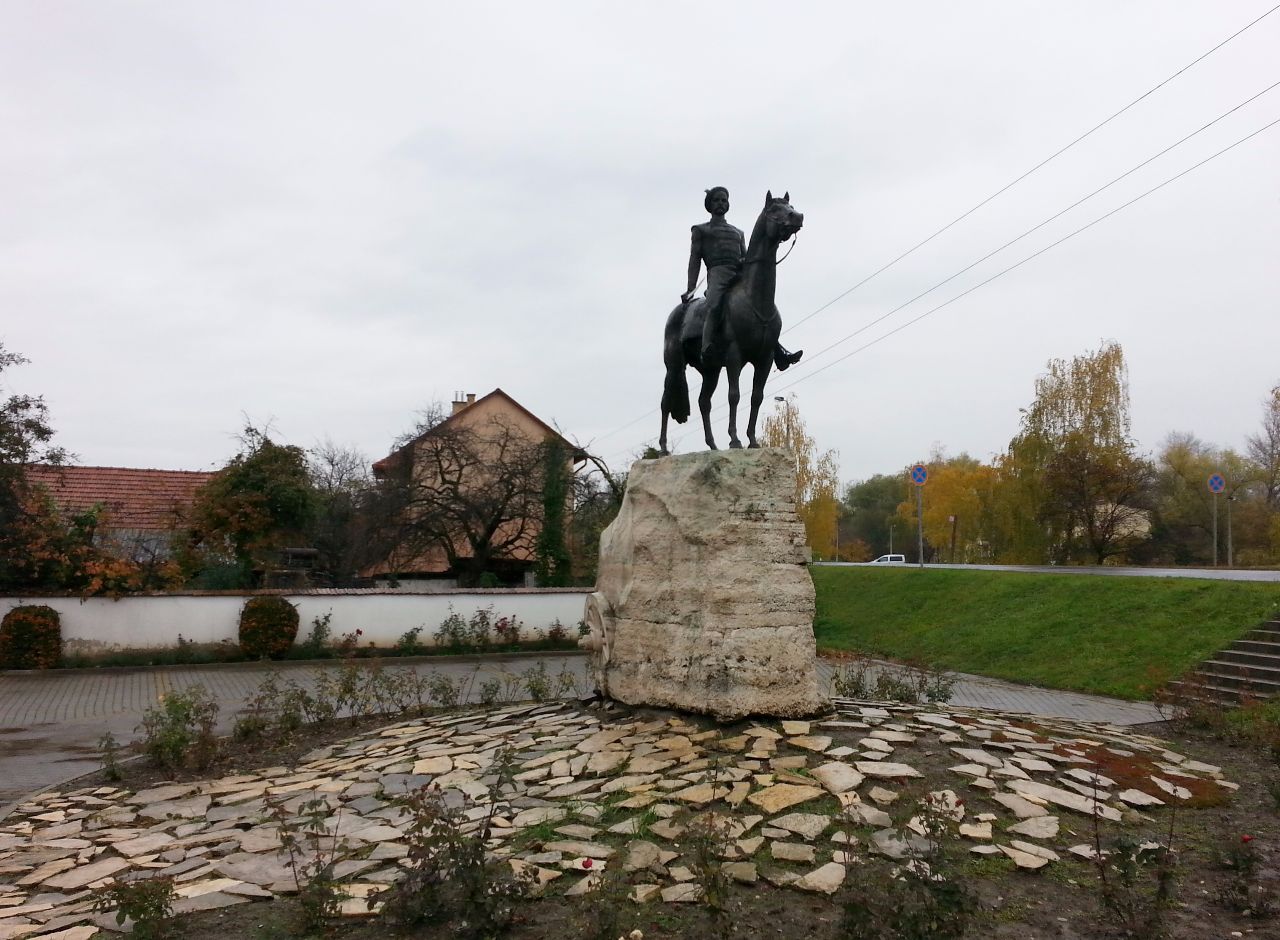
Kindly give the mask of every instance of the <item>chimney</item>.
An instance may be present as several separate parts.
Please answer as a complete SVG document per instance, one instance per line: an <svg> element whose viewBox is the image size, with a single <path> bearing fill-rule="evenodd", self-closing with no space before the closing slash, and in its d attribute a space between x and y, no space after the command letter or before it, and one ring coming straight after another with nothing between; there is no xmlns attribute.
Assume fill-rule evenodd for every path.
<svg viewBox="0 0 1280 940"><path fill-rule="evenodd" d="M460 392L455 392L452 404L451 416L457 414L476 401L476 397L475 393L469 393L465 394Z"/></svg>

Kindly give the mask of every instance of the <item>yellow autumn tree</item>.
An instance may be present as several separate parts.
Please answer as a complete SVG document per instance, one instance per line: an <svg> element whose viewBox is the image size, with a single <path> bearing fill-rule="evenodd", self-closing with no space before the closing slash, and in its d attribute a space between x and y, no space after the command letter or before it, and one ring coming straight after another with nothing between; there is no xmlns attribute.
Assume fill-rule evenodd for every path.
<svg viewBox="0 0 1280 940"><path fill-rule="evenodd" d="M950 459L938 450L926 462L929 475L922 494L924 539L934 550L934 561L968 563L987 560L990 497L996 481L994 468L964 454ZM916 500L913 492L898 508L898 519L914 533L916 525Z"/></svg>
<svg viewBox="0 0 1280 940"><path fill-rule="evenodd" d="M774 412L764 419L761 435L762 446L784 448L794 456L797 480L796 491L796 508L805 526L807 542L816 560L832 559L838 557L839 483L838 454L833 449L818 453L815 441L808 433L793 395L778 404Z"/></svg>

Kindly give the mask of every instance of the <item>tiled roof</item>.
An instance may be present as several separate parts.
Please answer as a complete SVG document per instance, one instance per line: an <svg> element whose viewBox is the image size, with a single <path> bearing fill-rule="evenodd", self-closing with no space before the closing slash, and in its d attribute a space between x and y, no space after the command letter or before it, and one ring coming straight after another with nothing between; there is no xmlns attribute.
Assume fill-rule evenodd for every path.
<svg viewBox="0 0 1280 940"><path fill-rule="evenodd" d="M27 469L28 480L46 489L56 504L65 511L79 512L100 504L106 511L103 524L112 528L136 530L171 530L177 527L181 517L192 503L195 492L216 475L212 472L103 467L31 465Z"/></svg>
<svg viewBox="0 0 1280 940"><path fill-rule="evenodd" d="M415 445L430 435L438 433L453 421L461 411L456 411L440 422L397 450L372 464L374 475L380 478L392 472L402 460L411 455ZM544 422L500 388L496 388L478 400L469 402L467 408L474 407L493 397L498 396L542 427L547 437L557 438L569 453L576 459L585 457L580 448L568 441L554 428Z"/></svg>

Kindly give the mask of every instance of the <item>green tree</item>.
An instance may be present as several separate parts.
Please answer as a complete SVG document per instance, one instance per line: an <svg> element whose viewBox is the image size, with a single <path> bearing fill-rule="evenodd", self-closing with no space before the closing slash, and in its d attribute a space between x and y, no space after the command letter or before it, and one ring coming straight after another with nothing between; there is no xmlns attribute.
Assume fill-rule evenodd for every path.
<svg viewBox="0 0 1280 940"><path fill-rule="evenodd" d="M599 557L600 536L618 515L625 491L626 473L613 473L602 459L583 449L580 453L585 459L583 470L573 475L572 512L569 521L569 546L574 583L590 585L595 583Z"/></svg>
<svg viewBox="0 0 1280 940"><path fill-rule="evenodd" d="M815 441L808 433L793 395L781 402L779 407L764 420L761 435L762 446L788 449L794 457L796 473L796 501L797 511L805 526L807 540L816 561L835 558L838 552L839 488L837 453L833 450L818 452Z"/></svg>
<svg viewBox="0 0 1280 940"><path fill-rule="evenodd" d="M277 564L281 548L298 546L307 541L316 505L316 493L310 477L306 452L297 446L277 444L265 432L249 426L242 437L242 449L197 495L191 511L187 551L184 562L200 586L233 588L254 586L260 572Z"/></svg>
<svg viewBox="0 0 1280 940"><path fill-rule="evenodd" d="M907 499L909 485L905 476L898 474L878 474L865 480L851 484L846 488L843 500L843 512L842 543L859 542L867 546L867 554L871 557L902 550L909 537L909 533L897 518L897 511L900 504Z"/></svg>
<svg viewBox="0 0 1280 940"><path fill-rule="evenodd" d="M1227 485L1218 499L1219 563L1228 561L1228 528L1231 536L1233 561L1244 564L1269 564L1272 559L1270 520L1273 514L1266 499L1267 471L1233 449L1218 449L1185 432L1169 434L1158 456L1154 521L1152 527L1153 561L1184 565L1206 565L1213 562L1213 530L1214 497L1206 483L1213 473L1222 473Z"/></svg>
<svg viewBox="0 0 1280 940"><path fill-rule="evenodd" d="M535 542L535 573L539 586L554 587L566 586L571 582L570 555L566 542L566 518L571 484L567 453L557 438L549 438L542 446L542 519Z"/></svg>
<svg viewBox="0 0 1280 940"><path fill-rule="evenodd" d="M0 401L0 591L28 587L58 588L65 580L65 570L72 559L66 556L68 549L85 546L86 538L83 529L69 528L63 524L48 496L30 484L26 468L37 463L60 465L68 459L67 452L51 443L54 433L43 397L12 394ZM0 343L0 375L29 361L19 354L7 351Z"/></svg>
<svg viewBox="0 0 1280 940"><path fill-rule="evenodd" d="M1001 487L1007 487L1001 508L1009 560L1046 560L1097 563L1135 551L1146 539L1154 468L1138 454L1130 433L1128 378L1122 348L1111 341L1093 352L1067 360L1051 360L1046 373L1037 379L1035 399L1023 413L1021 428L1001 465Z"/></svg>

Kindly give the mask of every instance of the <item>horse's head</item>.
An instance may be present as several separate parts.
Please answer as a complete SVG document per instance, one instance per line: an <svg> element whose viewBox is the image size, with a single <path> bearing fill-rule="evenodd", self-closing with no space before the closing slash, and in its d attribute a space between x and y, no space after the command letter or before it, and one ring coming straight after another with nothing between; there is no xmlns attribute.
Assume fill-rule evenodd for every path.
<svg viewBox="0 0 1280 940"><path fill-rule="evenodd" d="M789 204L789 191L781 197L773 197L771 191L766 193L765 206L762 214L770 235L778 241L783 241L791 237L799 231L803 224L804 216Z"/></svg>

